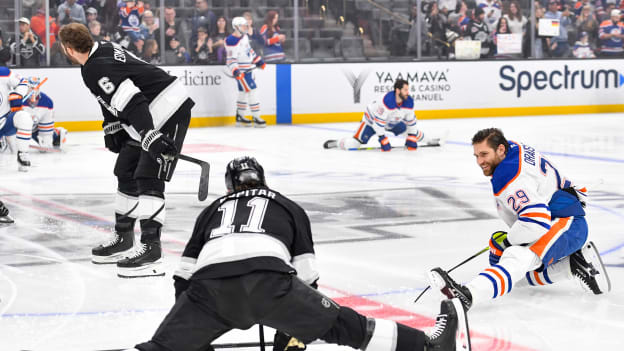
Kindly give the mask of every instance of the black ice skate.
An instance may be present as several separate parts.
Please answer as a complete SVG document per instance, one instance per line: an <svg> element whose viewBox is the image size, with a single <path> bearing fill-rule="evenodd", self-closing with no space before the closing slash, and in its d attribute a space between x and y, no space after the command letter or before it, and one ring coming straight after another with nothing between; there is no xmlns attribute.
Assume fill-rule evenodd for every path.
<svg viewBox="0 0 624 351"><path fill-rule="evenodd" d="M254 128L255 127L262 128L266 127L266 121L259 117L253 117Z"/></svg>
<svg viewBox="0 0 624 351"><path fill-rule="evenodd" d="M455 299L441 301L440 313L436 318L436 323L425 342L426 346L425 350L430 351L470 351L471 347L468 323L467 317L462 304L456 297Z"/></svg>
<svg viewBox="0 0 624 351"><path fill-rule="evenodd" d="M237 114L236 117L236 126L239 126L248 127L252 126L252 120L250 120L239 114Z"/></svg>
<svg viewBox="0 0 624 351"><path fill-rule="evenodd" d="M24 172L28 171L31 165L31 163L29 159L29 155L27 152L19 151L17 153L18 171Z"/></svg>
<svg viewBox="0 0 624 351"><path fill-rule="evenodd" d="M160 241L148 241L140 243L132 255L117 262L118 272L118 276L124 278L132 278L154 276L162 276L165 274L162 268L162 258Z"/></svg>
<svg viewBox="0 0 624 351"><path fill-rule="evenodd" d="M570 257L570 267L573 275L581 284L581 285L585 290L593 292L595 294L600 294L608 292L611 290L611 285L610 280L595 245L590 241L580 250L574 253Z"/></svg>
<svg viewBox="0 0 624 351"><path fill-rule="evenodd" d="M113 238L109 241L92 249L92 262L96 264L114 264L128 255L131 254L134 242L134 233L130 230L129 232L113 233Z"/></svg>
<svg viewBox="0 0 624 351"><path fill-rule="evenodd" d="M0 224L7 224L14 223L14 222L13 218L9 215L9 211L2 201L0 201Z"/></svg>
<svg viewBox="0 0 624 351"><path fill-rule="evenodd" d="M327 149L333 149L338 147L338 141L336 140L327 140L323 145L324 148Z"/></svg>
<svg viewBox="0 0 624 351"><path fill-rule="evenodd" d="M432 287L438 288L448 299L459 298L464 307L465 311L469 310L472 304L472 296L468 288L455 282L445 271L438 267L433 269L427 274Z"/></svg>

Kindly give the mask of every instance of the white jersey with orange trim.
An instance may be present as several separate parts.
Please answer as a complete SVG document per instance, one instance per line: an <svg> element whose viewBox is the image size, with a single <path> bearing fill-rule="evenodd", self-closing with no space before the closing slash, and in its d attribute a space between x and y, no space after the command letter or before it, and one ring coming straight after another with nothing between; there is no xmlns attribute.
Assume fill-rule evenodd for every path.
<svg viewBox="0 0 624 351"><path fill-rule="evenodd" d="M499 215L510 228L507 239L514 245L532 243L538 240L551 229L552 221L549 203L556 191L563 189L573 187L573 183L560 173L553 163L533 148L527 145L509 141L510 147L505 158L496 168L491 179L492 186ZM585 188L579 190L575 188L579 197L585 198Z"/></svg>
<svg viewBox="0 0 624 351"><path fill-rule="evenodd" d="M0 67L0 118L12 111L12 100L17 100L18 96L11 96L17 93L21 94L20 101L28 90L27 85L21 86L22 78L15 72L6 67Z"/></svg>
<svg viewBox="0 0 624 351"><path fill-rule="evenodd" d="M397 104L396 99L395 92L393 91L384 95L383 99L374 101L367 106L364 115L364 119L375 131L376 135L383 136L387 130L391 130L395 125L401 122L405 123L408 134L417 134L416 126L417 120L414 111L414 100L409 96L401 104Z"/></svg>
<svg viewBox="0 0 624 351"><path fill-rule="evenodd" d="M255 65L261 59L250 46L248 35L243 35L240 37L233 35L229 35L226 39L226 51L227 55L226 62L227 67L234 76L238 76L237 70L243 72L243 73L251 70Z"/></svg>

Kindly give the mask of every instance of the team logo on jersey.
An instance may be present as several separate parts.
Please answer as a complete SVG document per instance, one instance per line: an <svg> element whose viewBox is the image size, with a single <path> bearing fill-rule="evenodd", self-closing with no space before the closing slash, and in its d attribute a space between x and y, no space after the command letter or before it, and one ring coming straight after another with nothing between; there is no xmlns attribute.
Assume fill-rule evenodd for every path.
<svg viewBox="0 0 624 351"><path fill-rule="evenodd" d="M499 87L505 91L515 91L518 98L524 93L532 89L541 90L548 88L553 90L598 89L602 89L617 88L624 85L624 76L615 69L603 69L593 70L583 69L571 70L567 64L561 69L557 69L549 71L539 70L532 72L526 70L516 71L512 65L505 65L501 66L499 73L503 82L499 83Z"/></svg>
<svg viewBox="0 0 624 351"><path fill-rule="evenodd" d="M353 89L353 95L354 103L360 103L361 97L361 89L363 85L370 73L371 69L365 69L356 76L353 72L345 69L343 72Z"/></svg>

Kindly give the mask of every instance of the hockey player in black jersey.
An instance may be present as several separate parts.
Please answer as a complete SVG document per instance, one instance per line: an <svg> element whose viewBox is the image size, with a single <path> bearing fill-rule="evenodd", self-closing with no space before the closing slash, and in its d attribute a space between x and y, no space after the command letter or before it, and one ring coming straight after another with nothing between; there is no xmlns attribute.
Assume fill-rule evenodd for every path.
<svg viewBox="0 0 624 351"><path fill-rule="evenodd" d="M429 336L421 331L392 321L366 317L347 307L340 306L315 289L319 275L316 269L314 248L309 218L300 206L266 185L263 168L254 158L242 157L232 161L227 165L225 180L228 194L216 200L199 215L191 237L183 253L179 268L174 274L176 303L157 330L151 341L137 345L134 350L149 351L165 350L169 351L212 350L211 342L231 329L247 329L256 324L263 324L274 328L305 343L318 339L367 351L389 351L456 350L456 333L468 334L466 317L458 299L444 300L433 331Z"/></svg>
<svg viewBox="0 0 624 351"><path fill-rule="evenodd" d="M189 98L185 88L179 80L160 69L141 60L117 44L109 42L94 42L85 26L76 22L62 27L59 33L60 41L65 53L70 60L81 65L81 72L85 84L100 104L104 118L103 124L105 145L111 151L118 154L114 170L118 183L115 208L115 231L113 240L92 249L92 262L97 263L117 263L118 275L124 277L164 275L159 266L161 259L160 233L165 217L164 189L166 181L170 180L189 125L193 101ZM135 220L140 219L141 239L133 253Z"/></svg>

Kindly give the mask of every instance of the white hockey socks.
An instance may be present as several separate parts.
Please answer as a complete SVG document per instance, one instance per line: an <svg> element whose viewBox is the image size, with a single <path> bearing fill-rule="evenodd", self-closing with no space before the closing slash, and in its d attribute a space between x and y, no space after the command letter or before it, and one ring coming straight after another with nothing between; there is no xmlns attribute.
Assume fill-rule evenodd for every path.
<svg viewBox="0 0 624 351"><path fill-rule="evenodd" d="M252 116L255 120L260 118L260 103L256 95L256 89L252 89L247 93L248 95L249 106L251 111Z"/></svg>
<svg viewBox="0 0 624 351"><path fill-rule="evenodd" d="M246 113L247 109L247 97L245 92L243 92L239 91L237 101L237 115L244 117Z"/></svg>

